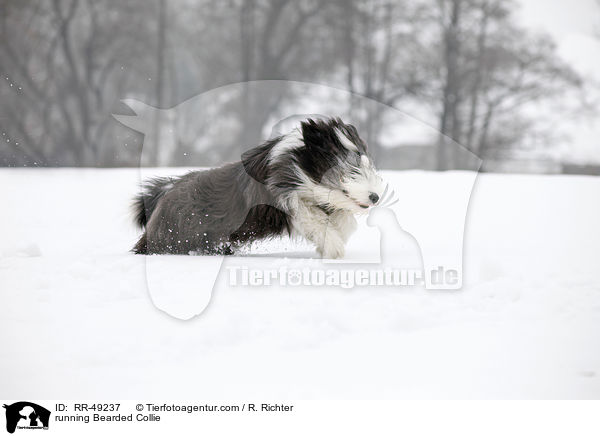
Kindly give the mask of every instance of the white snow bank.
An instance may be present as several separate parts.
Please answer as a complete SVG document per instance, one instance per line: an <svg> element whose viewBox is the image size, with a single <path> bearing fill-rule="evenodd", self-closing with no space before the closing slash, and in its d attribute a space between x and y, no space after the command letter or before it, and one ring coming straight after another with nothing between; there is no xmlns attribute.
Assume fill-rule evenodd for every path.
<svg viewBox="0 0 600 436"><path fill-rule="evenodd" d="M0 390L9 398L185 398L204 399L419 398L600 398L600 230L600 179L591 177L480 175L472 198L465 233L465 287L459 291L428 291L423 289L262 287L229 287L227 272L219 274L210 306L200 317L186 322L173 319L154 307L146 289L145 257L128 253L137 236L128 207L139 181L138 170L0 169L0 199L4 209L0 215L0 374ZM227 259L228 265L272 267L311 265L309 247L278 243L288 259L265 255ZM424 186L458 184L461 173L406 172L388 175L410 199ZM193 281L197 275L180 271L188 263L201 270L208 260L202 257L173 259L161 275L172 280L173 288ZM367 227L361 226L351 245L370 238ZM449 213L441 201L438 214Z"/></svg>

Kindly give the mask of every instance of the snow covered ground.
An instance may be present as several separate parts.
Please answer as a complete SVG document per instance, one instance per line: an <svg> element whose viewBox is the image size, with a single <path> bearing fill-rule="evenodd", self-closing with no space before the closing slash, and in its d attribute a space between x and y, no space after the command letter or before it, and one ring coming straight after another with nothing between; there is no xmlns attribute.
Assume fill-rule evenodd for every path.
<svg viewBox="0 0 600 436"><path fill-rule="evenodd" d="M137 236L127 207L140 179L138 169L1 169L0 174L0 334L0 390L6 398L164 399L168 398L273 400L296 399L504 398L600 398L600 178L565 176L480 175L475 185L465 231L464 260L465 285L461 291L435 291L419 289L280 287L229 287L227 270L220 273L209 308L200 316L187 321L175 319L154 306L148 292L145 258L128 253ZM443 189L466 177L460 173L406 172L386 175L409 194L426 185ZM266 255L227 259L228 265L251 265L270 268L284 264L313 265L306 248L279 243L288 260ZM173 257L161 275L171 280L174 288L193 282L194 273L186 274L183 263L201 270L211 260L201 257ZM372 229L362 224L349 249L370 240ZM448 214L441 200L438 215Z"/></svg>

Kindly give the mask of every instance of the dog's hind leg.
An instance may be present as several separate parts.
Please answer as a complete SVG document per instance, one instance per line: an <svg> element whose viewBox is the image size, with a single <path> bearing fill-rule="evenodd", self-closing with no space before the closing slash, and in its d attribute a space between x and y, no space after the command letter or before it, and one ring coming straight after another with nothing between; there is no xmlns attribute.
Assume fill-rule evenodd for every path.
<svg viewBox="0 0 600 436"><path fill-rule="evenodd" d="M148 254L148 250L147 237L146 231L144 231L144 232L140 238L131 251L135 253L136 254Z"/></svg>

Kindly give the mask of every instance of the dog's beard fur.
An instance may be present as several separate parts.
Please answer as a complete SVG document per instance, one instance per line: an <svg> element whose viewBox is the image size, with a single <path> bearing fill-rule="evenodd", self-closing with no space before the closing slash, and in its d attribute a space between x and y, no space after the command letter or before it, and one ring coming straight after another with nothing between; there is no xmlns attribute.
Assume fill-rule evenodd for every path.
<svg viewBox="0 0 600 436"><path fill-rule="evenodd" d="M232 254L240 245L257 240L286 234L302 236L315 244L319 253L325 257L337 258L344 256L344 245L356 226L355 214L363 213L377 202L383 191L382 180L378 175L368 154L366 145L359 136L354 126L343 123L340 119L318 120L308 119L290 133L266 142L242 155L242 161L205 171L195 171L178 178L160 178L149 181L135 202L137 223L146 230L134 248L135 253L173 253Z"/></svg>

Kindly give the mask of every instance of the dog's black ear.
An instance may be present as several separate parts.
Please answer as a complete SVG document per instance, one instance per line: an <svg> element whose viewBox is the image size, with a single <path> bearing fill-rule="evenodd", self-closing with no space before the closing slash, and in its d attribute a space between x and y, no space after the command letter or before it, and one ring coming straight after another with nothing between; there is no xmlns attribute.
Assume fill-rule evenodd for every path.
<svg viewBox="0 0 600 436"><path fill-rule="evenodd" d="M269 176L269 154L274 145L282 139L279 137L268 141L257 147L250 149L242 154L241 161L247 174L257 181L264 184Z"/></svg>

